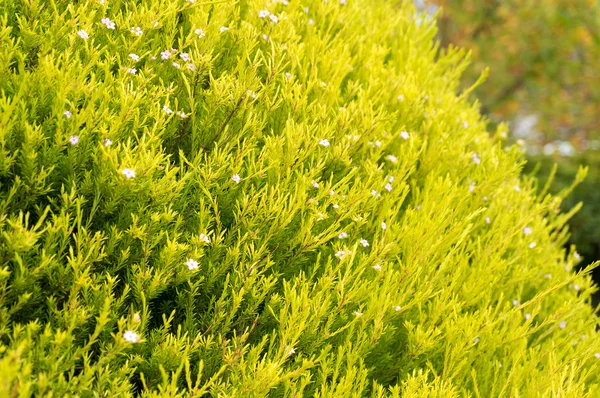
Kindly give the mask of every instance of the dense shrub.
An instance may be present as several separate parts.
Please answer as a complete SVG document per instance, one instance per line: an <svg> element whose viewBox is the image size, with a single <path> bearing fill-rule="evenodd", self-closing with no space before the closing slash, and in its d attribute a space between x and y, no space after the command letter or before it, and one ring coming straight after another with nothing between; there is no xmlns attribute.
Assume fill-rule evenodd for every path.
<svg viewBox="0 0 600 398"><path fill-rule="evenodd" d="M556 194L569 187L576 176L578 168L583 164L589 168L587 177L564 201L560 207L565 211L569 211L582 203L581 209L569 220L571 234L569 242L576 245L579 252L583 258L581 264L589 264L600 257L600 205L600 192L598 188L600 184L600 152L590 150L572 157L531 156L524 171L537 176L541 184L546 185L550 179L549 188L550 193ZM600 280L600 269L596 268L593 273L596 281ZM595 295L596 301L600 301L600 297L597 291Z"/></svg>
<svg viewBox="0 0 600 398"><path fill-rule="evenodd" d="M589 276L572 272L577 254L565 251L567 214L558 213L562 197L536 193L536 179L519 179L523 155L515 148L503 150L503 128L490 137L475 105L457 93L459 76L467 65L463 51L438 52L433 24L416 18L411 4L394 1L278 1L270 5L257 1L14 1L0 2L0 219L2 268L0 274L0 396L330 396L450 397L455 396L595 396L598 392L600 345L589 297L593 290Z"/></svg>

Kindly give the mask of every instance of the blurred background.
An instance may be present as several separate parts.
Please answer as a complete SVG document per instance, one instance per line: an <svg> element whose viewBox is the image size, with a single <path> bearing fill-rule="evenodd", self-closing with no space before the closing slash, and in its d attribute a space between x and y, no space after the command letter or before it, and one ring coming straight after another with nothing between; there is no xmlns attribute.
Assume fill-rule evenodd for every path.
<svg viewBox="0 0 600 398"><path fill-rule="evenodd" d="M505 121L509 123L513 142L520 139L526 150L528 162L523 173L536 172L543 186L554 164L558 163L558 173L550 191L557 192L573 183L579 165L589 165L589 172L585 181L574 190L563 205L563 210L567 211L579 202L584 202L583 208L570 220L571 240L583 258L581 267L600 259L600 0L413 0L421 18L437 18L441 46L461 46L471 51L473 61L464 77L464 87L472 85L486 68L490 68L488 79L473 92L482 105L482 112L488 116L492 125ZM600 284L600 268L594 274L595 283Z"/></svg>

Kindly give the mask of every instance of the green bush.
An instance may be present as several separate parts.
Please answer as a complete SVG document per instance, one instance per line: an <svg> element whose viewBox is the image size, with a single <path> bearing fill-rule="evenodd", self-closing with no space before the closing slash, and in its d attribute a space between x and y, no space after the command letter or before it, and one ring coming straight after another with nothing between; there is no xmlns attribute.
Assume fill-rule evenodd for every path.
<svg viewBox="0 0 600 398"><path fill-rule="evenodd" d="M590 296L595 289L588 274L574 274L575 254L565 252L567 214L558 212L562 197L536 193L536 179L518 177L524 159L518 149L503 150L503 127L491 137L466 91L458 96L459 77L467 62L463 50L438 51L433 23L416 18L411 4L394 1L277 1L268 6L259 1L71 1L5 0L0 3L0 258L0 396L229 396L412 397L597 396L600 347Z"/></svg>
<svg viewBox="0 0 600 398"><path fill-rule="evenodd" d="M570 186L576 175L579 167L583 165L589 168L589 172L586 178L564 201L561 206L566 212L582 203L582 207L569 221L571 233L569 241L577 246L579 252L583 258L582 263L587 264L600 257L600 206L600 192L598 188L600 184L600 151L589 150L572 157L530 156L525 172L535 174L542 184L546 184L551 176L553 177L549 185L551 193L556 194ZM594 272L594 280L600 280L600 269L596 268ZM558 163L558 167L554 170L554 163ZM600 298L596 292L596 302Z"/></svg>

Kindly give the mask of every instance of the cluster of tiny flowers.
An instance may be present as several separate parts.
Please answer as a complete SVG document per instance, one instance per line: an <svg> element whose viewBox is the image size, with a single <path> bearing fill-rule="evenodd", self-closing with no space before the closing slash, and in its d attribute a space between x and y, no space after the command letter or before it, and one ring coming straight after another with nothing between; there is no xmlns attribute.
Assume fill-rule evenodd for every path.
<svg viewBox="0 0 600 398"><path fill-rule="evenodd" d="M171 56L171 52L167 50L166 50L162 52L161 53L161 59L166 60L170 58Z"/></svg>
<svg viewBox="0 0 600 398"><path fill-rule="evenodd" d="M169 106L164 105L163 107L163 111L167 113L169 115L173 113L173 110L168 107Z"/></svg>
<svg viewBox="0 0 600 398"><path fill-rule="evenodd" d="M345 232L343 232L339 234L338 237L340 239L344 239L348 237L348 234Z"/></svg>
<svg viewBox="0 0 600 398"><path fill-rule="evenodd" d="M79 30L77 33L81 38L87 40L89 37L88 33L84 30Z"/></svg>
<svg viewBox="0 0 600 398"><path fill-rule="evenodd" d="M195 29L194 33L196 34L198 38L202 38L206 36L205 32L201 29L197 28L199 29Z"/></svg>
<svg viewBox="0 0 600 398"><path fill-rule="evenodd" d="M71 136L69 139L70 144L72 145L76 145L79 141L79 136Z"/></svg>
<svg viewBox="0 0 600 398"><path fill-rule="evenodd" d="M101 24L105 26L109 29L115 29L115 23L108 18L102 18L100 21Z"/></svg>
<svg viewBox="0 0 600 398"><path fill-rule="evenodd" d="M324 147L328 147L330 146L330 142L326 139L323 139L319 141L319 144Z"/></svg>
<svg viewBox="0 0 600 398"><path fill-rule="evenodd" d="M360 238L362 239L360 239L360 243L363 247L367 247L369 246L369 242L365 239Z"/></svg>
<svg viewBox="0 0 600 398"><path fill-rule="evenodd" d="M128 55L133 61L138 62L140 58L137 54L131 53Z"/></svg>
<svg viewBox="0 0 600 398"><path fill-rule="evenodd" d="M236 174L232 176L232 180L237 184L241 181L241 177L237 174Z"/></svg>
<svg viewBox="0 0 600 398"><path fill-rule="evenodd" d="M139 27L131 27L130 30L132 34L137 36L141 36L143 33L142 29Z"/></svg>
<svg viewBox="0 0 600 398"><path fill-rule="evenodd" d="M63 114L69 119L70 117L71 119L72 113L70 111L66 110L66 112L65 110Z"/></svg>
<svg viewBox="0 0 600 398"><path fill-rule="evenodd" d="M137 69L133 68L128 68L127 71L128 73L133 75L137 74Z"/></svg>

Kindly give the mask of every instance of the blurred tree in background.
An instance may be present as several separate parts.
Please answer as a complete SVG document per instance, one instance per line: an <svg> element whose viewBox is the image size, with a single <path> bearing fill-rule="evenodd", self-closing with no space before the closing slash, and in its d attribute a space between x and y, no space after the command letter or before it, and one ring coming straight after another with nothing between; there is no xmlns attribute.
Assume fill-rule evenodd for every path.
<svg viewBox="0 0 600 398"><path fill-rule="evenodd" d="M517 138L524 138L531 152L543 151L546 144L546 155L559 150L566 156L590 148L599 149L597 140L600 133L600 1L593 0L416 0L415 6L431 14L442 8L438 22L440 39L443 46L454 45L472 50L473 62L466 75L465 85L472 84L488 66L490 73L485 83L475 90L475 94L482 104L482 111L490 116L491 122L511 121Z"/></svg>

